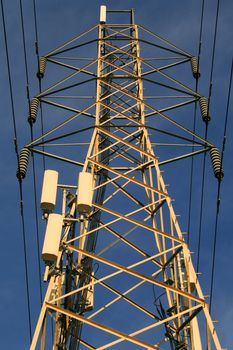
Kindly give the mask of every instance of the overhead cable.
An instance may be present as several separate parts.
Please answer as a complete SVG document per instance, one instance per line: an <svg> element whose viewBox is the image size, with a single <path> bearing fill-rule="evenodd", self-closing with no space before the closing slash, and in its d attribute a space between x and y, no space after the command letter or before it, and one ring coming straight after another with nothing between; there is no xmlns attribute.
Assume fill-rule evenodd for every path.
<svg viewBox="0 0 233 350"><path fill-rule="evenodd" d="M40 59L39 44L38 25L38 18L37 13L36 2L37 1L33 0L33 9L34 21L35 37L36 41L35 42L35 48L37 60L38 69L38 73L40 70ZM41 135L45 134L44 133L44 124L43 111L42 104L40 104L40 112L41 130ZM39 89L40 95L42 91L41 79L40 75L39 77L38 75ZM43 168L45 171L45 158L44 154L42 158L43 162ZM42 147L42 148L44 152L44 147Z"/></svg>
<svg viewBox="0 0 233 350"><path fill-rule="evenodd" d="M42 296L41 275L40 257L39 236L39 226L38 222L37 205L36 181L35 165L34 156L35 155L32 155L33 171L33 181L34 203L35 212L36 230L36 242L37 250L38 272L38 278L40 299L41 305L42 303ZM30 107L31 104L30 99L29 74L28 76L28 64L26 48L25 31L24 20L23 11L22 0L20 0L20 14L22 33L23 42L24 62L25 71L27 88L27 95L29 110L31 110ZM31 126L31 141L33 141L32 124Z"/></svg>
<svg viewBox="0 0 233 350"><path fill-rule="evenodd" d="M191 221L192 203L192 199L193 179L194 163L194 159L193 156L191 160L190 177L189 197L188 216L188 222L187 231L188 235L187 240L189 245L190 237L190 227ZM204 10L205 0L202 0L201 15L200 25L199 38L198 52L197 67L197 72L199 72L200 63L201 49L202 40L203 26ZM195 101L194 113L193 120L193 133L197 132L196 131L196 125L197 105L197 101ZM196 79L195 91L197 94L198 88L199 79ZM194 146L192 146L192 153L194 150ZM193 138L193 142L195 138L195 136L194 135Z"/></svg>
<svg viewBox="0 0 233 350"><path fill-rule="evenodd" d="M209 309L211 313L211 311L213 294L214 280L215 267L216 255L217 246L218 226L219 221L220 201L221 186L221 182L219 179L217 193L216 210L215 226L214 235L213 254L212 259L211 274L210 295ZM228 92L226 111L224 127L223 138L221 156L221 168L223 168L223 164L225 149L227 137L227 129L229 113L229 109L231 93L232 82L233 70L233 60L232 58L230 73L230 78Z"/></svg>
<svg viewBox="0 0 233 350"><path fill-rule="evenodd" d="M25 281L26 288L27 310L28 317L29 337L31 343L32 335L31 317L30 302L29 286L28 271L27 250L26 247L26 237L25 226L24 215L23 198L23 194L22 183L19 179L20 204L20 209L22 225L23 250L24 259ZM19 163L18 143L17 138L17 129L15 113L13 93L12 85L12 81L10 65L9 57L8 44L8 40L6 30L5 15L4 11L3 0L1 0L1 8L3 25L4 39L6 56L7 64L7 69L9 85L10 92L11 106L12 117L14 133L14 142L17 159L18 165Z"/></svg>
<svg viewBox="0 0 233 350"><path fill-rule="evenodd" d="M206 153L204 154L203 163L202 179L201 192L200 214L198 240L197 262L196 267L196 271L199 272L200 256L201 245L202 231L203 208L204 204L204 200L205 180L206 158ZM213 84L212 79L213 79L214 63L215 59L216 43L218 25L219 11L219 7L220 1L218 0L217 3L216 13L215 20L215 24L214 35L212 52L211 65L210 77L209 84L208 105L208 109L207 114L209 115L210 104L211 100L212 92L212 86ZM207 140L208 134L208 121L206 121L205 134L205 140Z"/></svg>

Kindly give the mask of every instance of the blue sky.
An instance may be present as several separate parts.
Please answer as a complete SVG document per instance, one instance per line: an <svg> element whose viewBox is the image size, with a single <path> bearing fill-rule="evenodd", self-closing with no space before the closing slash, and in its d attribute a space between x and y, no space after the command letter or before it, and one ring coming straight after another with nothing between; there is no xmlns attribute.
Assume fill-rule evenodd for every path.
<svg viewBox="0 0 233 350"><path fill-rule="evenodd" d="M1 136L0 140L1 168L1 220L2 226L1 239L2 273L0 294L1 300L0 312L1 346L5 349L25 349L28 345L28 331L27 326L22 234L20 218L18 184L15 176L16 164L13 140L13 131L3 34L1 29L0 40L2 49L0 53L1 69L0 73L1 109ZM45 53L97 23L99 18L99 6L103 4L112 9L127 9L134 8L136 12L136 22L145 26L189 52L197 54L201 8L201 1L154 1L150 0L140 1L95 1L55 0L53 1L37 1L39 48L41 54ZM231 260L233 248L232 228L233 224L233 206L232 201L233 189L232 172L233 166L232 115L233 111L231 102L229 113L228 135L224 161L225 176L222 184L221 201L213 306L213 318L219 321L217 328L223 346L232 349L233 339L232 331L233 319L233 277L231 269ZM209 127L209 139L219 147L221 147L231 60L233 52L232 45L232 26L233 4L231 0L226 0L220 3L219 22L217 36L211 103L212 120ZM4 0L4 4L14 96L19 148L27 143L30 137L27 119L28 114L20 16L19 1L14 0L8 1ZM205 294L209 292L210 277L209 273L214 231L215 207L217 184L208 160L207 169L202 243L201 250L201 268L202 274L200 278ZM29 264L29 274L32 317L32 322L34 327L40 307L37 276L34 271L36 263L35 236L35 228L32 192L32 171L29 170L24 192L27 244ZM208 92L216 6L216 0L205 0L205 6L201 60L201 76L199 88L202 94L207 96ZM38 83L35 75L37 67L34 45L35 37L32 1L26 0L23 3L26 37L26 43L30 83L30 93L31 97L38 92ZM182 215L181 222L185 230L187 223L188 182L181 189L172 174L172 165L166 169L166 178L170 184L170 190L176 199L175 206L176 212ZM191 233L191 249L194 253L194 261L197 247L196 233L198 228L201 174L198 162L195 167L195 202L193 206ZM199 133L203 135L204 128L200 121L198 125ZM185 165L181 165L179 174L185 176ZM39 190L41 183L41 173L37 180ZM43 223L39 223L42 232L44 230Z"/></svg>

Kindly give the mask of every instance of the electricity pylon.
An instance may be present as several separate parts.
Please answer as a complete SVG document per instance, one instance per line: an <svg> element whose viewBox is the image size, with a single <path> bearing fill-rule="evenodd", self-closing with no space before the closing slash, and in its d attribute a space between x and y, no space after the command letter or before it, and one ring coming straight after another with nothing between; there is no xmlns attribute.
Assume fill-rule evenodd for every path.
<svg viewBox="0 0 233 350"><path fill-rule="evenodd" d="M99 24L41 58L38 73L39 80L43 77L47 63L55 64L64 71L73 71L32 99L28 121L34 124L40 102L53 108L53 121L57 112L59 123L24 147L20 156L18 175L20 179L25 177L29 152L37 153L64 162L63 172L71 173L67 166L72 165L75 178L80 172L78 184L58 183L56 171L47 171L44 181L41 204L47 224L46 236L42 254L46 266L44 280L48 282L48 287L41 310L30 349L142 349L189 349L196 350L221 348L209 311L193 266L189 249L185 241L160 169L165 164L198 154L210 151L215 175L219 180L223 175L218 151L211 143L192 132L177 119L178 111L191 104L200 103L202 118L206 124L210 118L206 98L172 76L172 70L191 63L193 76L198 80L199 72L196 58L143 27L134 24L134 11L107 11L112 16L119 12L123 15L130 15L130 24L106 24L106 9L102 6ZM156 141L181 140L199 149L186 154L174 154L175 145L171 143L172 157L160 161L150 137L149 132ZM60 213L55 206L57 187L62 201ZM97 45L97 58L90 59L91 47ZM62 119L60 108L66 113L75 113ZM93 102L89 100L94 90L96 98ZM151 126L151 117L155 120L155 126ZM144 89L152 94L144 96ZM47 151L49 147L56 151L52 153ZM53 328L47 320L52 319ZM73 151L66 151L71 145ZM65 178L71 181L67 173Z"/></svg>

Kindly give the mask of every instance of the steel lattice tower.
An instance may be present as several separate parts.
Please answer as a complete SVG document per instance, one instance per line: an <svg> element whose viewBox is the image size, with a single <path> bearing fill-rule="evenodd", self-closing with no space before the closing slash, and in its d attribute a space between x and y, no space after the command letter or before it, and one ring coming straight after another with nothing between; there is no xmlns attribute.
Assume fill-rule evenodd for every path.
<svg viewBox="0 0 233 350"><path fill-rule="evenodd" d="M131 18L130 24L105 24L105 7L101 7L101 23L41 58L38 77L43 78L46 62L55 65L65 73L64 77L32 99L29 117L31 125L35 122L39 103L52 107L54 119L58 113L59 122L41 136L25 146L21 153L18 177L22 179L25 175L29 152L37 153L64 162L63 172L70 164L76 177L80 171L91 174L93 197L91 208L84 210L77 206L77 197L82 190L80 183L72 185L58 183L62 206L53 210L61 214L63 230L56 260L47 258L44 279L49 283L30 349L134 349L189 349L196 350L221 348L209 311L193 266L189 249L185 241L172 205L172 200L165 185L160 168L164 164L196 154L210 151L216 177L222 177L217 148L193 133L176 120L175 109L199 102L203 119L206 123L209 117L208 106L205 98L169 74L175 67L190 64L195 78L199 76L197 61L194 57L143 27L135 24L133 11L125 11ZM182 154L160 161L150 139L149 132L160 140L164 136L166 141L174 137L201 148L188 154ZM143 56L140 52L142 44L154 51L156 59L146 57L147 51L144 47ZM157 95L152 104L144 94L144 88ZM97 45L98 58L86 58ZM151 116L158 119L158 126L150 127ZM96 89L96 99L90 102L88 95ZM52 215L51 210L45 210L44 216L47 220ZM53 336L51 341L50 328L49 318L53 323ZM66 113L75 113L68 117L61 116L61 109ZM166 115L167 111L172 111L173 117ZM72 145L72 152L66 149ZM48 152L52 145L54 152Z"/></svg>

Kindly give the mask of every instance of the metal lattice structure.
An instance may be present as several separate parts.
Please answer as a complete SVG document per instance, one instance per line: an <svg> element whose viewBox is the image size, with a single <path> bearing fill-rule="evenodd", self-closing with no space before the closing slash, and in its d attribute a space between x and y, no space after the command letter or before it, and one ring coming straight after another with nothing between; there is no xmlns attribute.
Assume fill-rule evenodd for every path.
<svg viewBox="0 0 233 350"><path fill-rule="evenodd" d="M131 349L222 349L193 266L189 249L185 241L172 205L172 200L165 185L160 168L164 164L211 150L216 177L221 177L218 161L218 153L212 144L196 135L176 119L175 110L200 102L202 118L207 122L209 115L205 98L172 76L173 69L190 64L195 78L199 76L197 61L194 57L143 27L134 23L133 11L129 11L131 24L106 24L102 16L101 23L41 58L38 76L43 78L46 63L54 64L65 73L64 77L32 99L29 122L34 124L39 104L49 105L60 119L59 123L37 138L23 149L18 176L25 177L29 150L72 165L76 175L79 171L92 173L93 201L90 212L80 214L77 208L78 185L58 184L62 203L63 230L57 260L53 263L47 263L45 275L48 286L30 349ZM159 140L179 140L199 149L187 154L177 154L160 161L149 133ZM91 59L87 57L97 45L97 58ZM54 323L52 339L47 329L50 325L48 318ZM156 92L156 97L144 95L144 90ZM150 117L157 118L157 126L150 126ZM59 114L61 110L72 115L65 118ZM154 57L146 57L148 53L154 52ZM95 100L90 96L96 89ZM52 145L54 152L46 152ZM68 151L66 146L72 146L72 151ZM45 212L45 218L52 214Z"/></svg>

